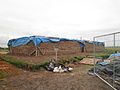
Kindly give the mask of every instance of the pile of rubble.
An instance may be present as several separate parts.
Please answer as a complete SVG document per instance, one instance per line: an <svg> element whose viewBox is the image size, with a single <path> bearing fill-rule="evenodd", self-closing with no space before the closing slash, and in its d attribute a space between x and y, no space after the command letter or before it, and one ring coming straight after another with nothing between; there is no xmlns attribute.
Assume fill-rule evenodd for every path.
<svg viewBox="0 0 120 90"><path fill-rule="evenodd" d="M51 71L56 73L69 72L73 71L73 68L69 67L67 67L64 65L56 62L52 60L51 60L47 66L46 64L46 70Z"/></svg>

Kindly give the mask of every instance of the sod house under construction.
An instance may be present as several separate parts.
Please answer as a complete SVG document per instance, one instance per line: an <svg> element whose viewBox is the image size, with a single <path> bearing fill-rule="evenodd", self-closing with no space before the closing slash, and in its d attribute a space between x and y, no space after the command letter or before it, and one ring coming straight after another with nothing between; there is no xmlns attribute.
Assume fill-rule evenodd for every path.
<svg viewBox="0 0 120 90"><path fill-rule="evenodd" d="M54 55L56 50L60 55L66 55L64 54L68 55L82 53L82 54L87 53L92 53L93 51L93 44L97 45L96 46L96 51L99 51L100 52L104 50L104 43L102 42L91 42L83 40L77 40L62 38L49 37L39 36L32 36L28 37L23 37L15 39L13 39L9 40L8 45L9 49L9 53L15 55L20 55L33 56L50 55Z"/></svg>

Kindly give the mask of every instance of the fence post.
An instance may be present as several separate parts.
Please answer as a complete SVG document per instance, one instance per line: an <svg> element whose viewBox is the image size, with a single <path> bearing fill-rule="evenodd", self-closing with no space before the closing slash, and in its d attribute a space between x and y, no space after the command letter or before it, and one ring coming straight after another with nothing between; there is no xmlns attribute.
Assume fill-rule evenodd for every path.
<svg viewBox="0 0 120 90"><path fill-rule="evenodd" d="M57 60L58 57L58 51L59 49L58 48L54 48L55 54L55 58L57 62L58 58Z"/></svg>
<svg viewBox="0 0 120 90"><path fill-rule="evenodd" d="M35 56L38 56L38 53L37 46L35 46L35 50L36 48L35 52Z"/></svg>
<svg viewBox="0 0 120 90"><path fill-rule="evenodd" d="M96 53L95 48L95 42L94 44L95 40L95 36L93 39L93 47L94 59L94 75L95 73L95 63L96 65L95 60L95 51Z"/></svg>
<svg viewBox="0 0 120 90"><path fill-rule="evenodd" d="M113 59L113 88L115 85L115 62ZM115 49L115 32L113 35L113 41L114 53L114 58L115 60L115 52L116 54Z"/></svg>

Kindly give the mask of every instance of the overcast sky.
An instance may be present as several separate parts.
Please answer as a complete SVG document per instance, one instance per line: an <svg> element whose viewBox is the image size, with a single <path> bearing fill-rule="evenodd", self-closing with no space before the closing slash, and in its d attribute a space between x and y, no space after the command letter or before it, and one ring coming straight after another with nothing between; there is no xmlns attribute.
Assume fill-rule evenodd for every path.
<svg viewBox="0 0 120 90"><path fill-rule="evenodd" d="M68 38L85 39L91 40L94 36L108 33L120 31L120 0L0 0L0 46L5 46L8 40L12 38L18 38L16 37L35 35L62 37Z"/></svg>

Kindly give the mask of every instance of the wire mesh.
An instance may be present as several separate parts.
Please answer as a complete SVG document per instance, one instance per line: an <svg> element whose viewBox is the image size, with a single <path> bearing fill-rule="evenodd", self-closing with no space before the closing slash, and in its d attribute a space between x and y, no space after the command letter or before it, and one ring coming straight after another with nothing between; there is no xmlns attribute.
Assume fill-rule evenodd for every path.
<svg viewBox="0 0 120 90"><path fill-rule="evenodd" d="M100 79L106 83L115 90L120 89L120 32L116 32L118 33L114 33L98 36L94 37L94 42L103 42L104 44L104 50L103 50L100 52L98 52L98 51L95 44L94 45L94 72Z"/></svg>

